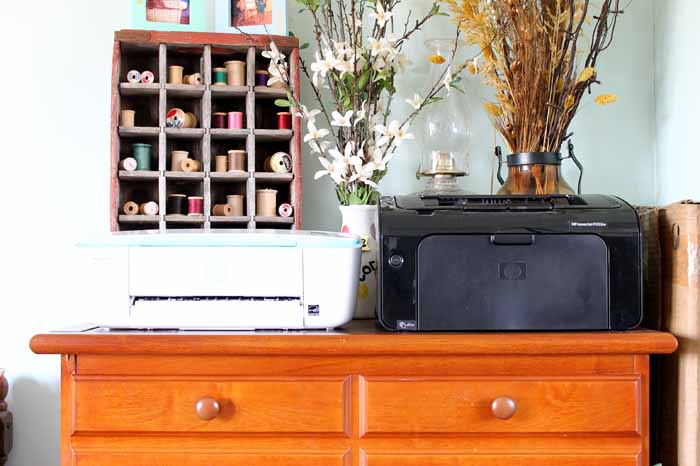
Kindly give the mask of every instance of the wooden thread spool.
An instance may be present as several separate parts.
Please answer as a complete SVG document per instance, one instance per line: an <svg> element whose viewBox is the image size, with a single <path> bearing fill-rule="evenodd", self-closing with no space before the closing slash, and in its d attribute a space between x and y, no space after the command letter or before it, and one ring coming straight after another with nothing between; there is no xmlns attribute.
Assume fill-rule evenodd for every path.
<svg viewBox="0 0 700 466"><path fill-rule="evenodd" d="M213 85L218 86L225 86L227 83L227 71L225 67L217 67L213 69L213 75L214 81Z"/></svg>
<svg viewBox="0 0 700 466"><path fill-rule="evenodd" d="M235 112L228 112L228 129L243 129L243 116L244 116L243 112L233 111Z"/></svg>
<svg viewBox="0 0 700 466"><path fill-rule="evenodd" d="M202 83L202 77L200 73L195 73L193 74L184 76L183 81L185 84L192 85L201 85Z"/></svg>
<svg viewBox="0 0 700 466"><path fill-rule="evenodd" d="M186 215L188 210L187 201L187 196L183 194L168 194L166 209L168 214L181 215Z"/></svg>
<svg viewBox="0 0 700 466"><path fill-rule="evenodd" d="M279 205L278 211L279 215L286 218L291 217L293 214L293 210L292 206L288 203L283 203Z"/></svg>
<svg viewBox="0 0 700 466"><path fill-rule="evenodd" d="M176 65L172 65L168 67L168 78L167 82L170 84L183 84L183 67Z"/></svg>
<svg viewBox="0 0 700 466"><path fill-rule="evenodd" d="M228 150L228 172L237 172L246 171L246 151L242 150Z"/></svg>
<svg viewBox="0 0 700 466"><path fill-rule="evenodd" d="M227 75L227 84L230 86L246 86L245 74L246 76L246 61L233 60L225 62L226 69Z"/></svg>
<svg viewBox="0 0 700 466"><path fill-rule="evenodd" d="M120 110L120 127L129 128L133 128L135 125L135 110Z"/></svg>
<svg viewBox="0 0 700 466"><path fill-rule="evenodd" d="M287 153L283 152L277 152L271 156L267 157L264 162L264 170L269 172L280 173L288 173L291 171L292 167L291 157Z"/></svg>
<svg viewBox="0 0 700 466"><path fill-rule="evenodd" d="M196 115L190 112L186 112L179 108L172 108L167 112L166 117L166 127L171 128L196 128L198 121Z"/></svg>
<svg viewBox="0 0 700 466"><path fill-rule="evenodd" d="M183 171L182 166L183 162L187 159L189 155L189 151L181 151L177 150L171 152L171 171Z"/></svg>
<svg viewBox="0 0 700 466"><path fill-rule="evenodd" d="M155 78L154 74L150 71L146 70L141 73L141 79L140 77L141 83L147 84L150 84L154 82Z"/></svg>
<svg viewBox="0 0 700 466"><path fill-rule="evenodd" d="M120 161L119 166L120 170L129 171L135 171L138 167L136 159L132 157L128 157Z"/></svg>
<svg viewBox="0 0 700 466"><path fill-rule="evenodd" d="M277 216L277 190L271 189L258 189L256 192L256 215L263 216L273 217Z"/></svg>
<svg viewBox="0 0 700 466"><path fill-rule="evenodd" d="M197 126L198 120L195 114L191 112L186 112L185 115L185 122L183 126L183 128L194 128Z"/></svg>
<svg viewBox="0 0 700 466"><path fill-rule="evenodd" d="M218 204L213 207L212 211L214 216L225 216L227 217L234 216L233 211L234 211L234 207L232 205L228 204Z"/></svg>
<svg viewBox="0 0 700 466"><path fill-rule="evenodd" d="M215 112L213 115L213 128L220 129L225 129L227 126L227 114L224 112Z"/></svg>
<svg viewBox="0 0 700 466"><path fill-rule="evenodd" d="M232 215L235 216L244 216L244 211L243 207L244 195L226 195L227 204L232 206L233 210Z"/></svg>
<svg viewBox="0 0 700 466"><path fill-rule="evenodd" d="M140 83L141 81L141 72L137 70L129 70L126 76L127 82L134 84L136 83Z"/></svg>
<svg viewBox="0 0 700 466"><path fill-rule="evenodd" d="M186 199L188 199L188 216L194 216L203 215L203 197L199 196L190 196Z"/></svg>
<svg viewBox="0 0 700 466"><path fill-rule="evenodd" d="M135 202L131 201L127 201L123 206L122 210L125 215L130 215L128 216L137 215L139 212L139 205Z"/></svg>
<svg viewBox="0 0 700 466"><path fill-rule="evenodd" d="M157 215L159 211L159 207L157 203L152 201L151 201L144 203L139 206L139 213L143 215L146 215L153 216Z"/></svg>
<svg viewBox="0 0 700 466"><path fill-rule="evenodd" d="M201 162L197 160L186 158L181 163L181 171L186 172L196 172L201 171Z"/></svg>
<svg viewBox="0 0 700 466"><path fill-rule="evenodd" d="M228 156L226 155L216 155L215 158L215 172L226 172L228 168Z"/></svg>

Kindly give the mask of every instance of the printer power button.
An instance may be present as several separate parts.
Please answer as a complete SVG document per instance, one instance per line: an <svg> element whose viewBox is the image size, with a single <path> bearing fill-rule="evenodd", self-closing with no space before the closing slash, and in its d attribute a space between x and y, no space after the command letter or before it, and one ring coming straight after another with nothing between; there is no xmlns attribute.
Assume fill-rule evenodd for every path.
<svg viewBox="0 0 700 466"><path fill-rule="evenodd" d="M404 263L404 259L402 255L398 254L395 253L390 256L388 260L388 264L393 268L397 269L401 268Z"/></svg>

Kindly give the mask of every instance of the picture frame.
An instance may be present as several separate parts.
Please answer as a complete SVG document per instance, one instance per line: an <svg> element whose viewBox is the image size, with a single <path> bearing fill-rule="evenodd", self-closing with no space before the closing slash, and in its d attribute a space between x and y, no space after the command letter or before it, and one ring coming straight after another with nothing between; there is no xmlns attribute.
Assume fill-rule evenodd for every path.
<svg viewBox="0 0 700 466"><path fill-rule="evenodd" d="M288 35L286 0L214 0L214 6L215 28L216 32L229 33L238 33L243 32L253 34Z"/></svg>
<svg viewBox="0 0 700 466"><path fill-rule="evenodd" d="M162 31L179 31L202 32L207 30L208 8L208 0L131 0L132 28Z"/></svg>

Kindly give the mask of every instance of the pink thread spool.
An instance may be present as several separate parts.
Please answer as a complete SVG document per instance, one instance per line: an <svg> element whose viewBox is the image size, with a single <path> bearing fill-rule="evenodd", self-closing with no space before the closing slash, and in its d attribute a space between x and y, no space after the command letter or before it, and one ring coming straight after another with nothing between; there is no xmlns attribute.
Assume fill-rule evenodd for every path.
<svg viewBox="0 0 700 466"><path fill-rule="evenodd" d="M188 196L188 215L191 216L203 215L203 197L199 196Z"/></svg>
<svg viewBox="0 0 700 466"><path fill-rule="evenodd" d="M243 129L243 112L228 112L228 129Z"/></svg>
<svg viewBox="0 0 700 466"><path fill-rule="evenodd" d="M285 217L286 218L291 217L293 213L293 209L291 205L287 203L282 203L279 207L278 212L281 217Z"/></svg>

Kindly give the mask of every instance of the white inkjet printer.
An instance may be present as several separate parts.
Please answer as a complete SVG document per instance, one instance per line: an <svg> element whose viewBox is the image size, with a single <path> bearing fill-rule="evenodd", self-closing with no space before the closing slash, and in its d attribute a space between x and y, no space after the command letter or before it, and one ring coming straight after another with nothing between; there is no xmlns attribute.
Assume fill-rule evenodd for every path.
<svg viewBox="0 0 700 466"><path fill-rule="evenodd" d="M180 230L168 232L148 231L117 233L103 241L86 242L80 245L92 256L92 264L110 268L111 294L122 295L119 311L103 317L110 328L119 328L203 330L308 329L330 329L343 325L352 319L356 303L361 251L361 239L352 235L320 232L257 230L219 230L209 231Z"/></svg>

